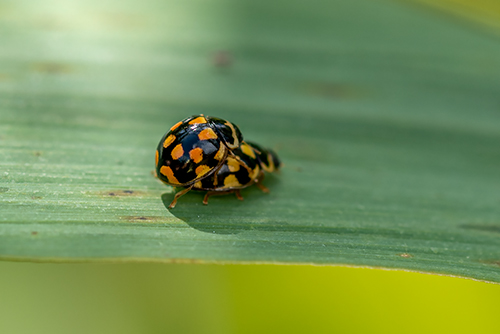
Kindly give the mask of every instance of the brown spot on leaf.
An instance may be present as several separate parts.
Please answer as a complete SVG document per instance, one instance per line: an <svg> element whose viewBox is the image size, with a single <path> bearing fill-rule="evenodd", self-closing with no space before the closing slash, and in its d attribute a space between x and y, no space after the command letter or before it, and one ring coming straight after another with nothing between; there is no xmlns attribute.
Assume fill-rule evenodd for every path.
<svg viewBox="0 0 500 334"><path fill-rule="evenodd" d="M414 256L410 254L405 252L406 253L401 253L397 255L404 258L411 258Z"/></svg>
<svg viewBox="0 0 500 334"><path fill-rule="evenodd" d="M494 265L500 267L500 260L481 260L480 262L491 265Z"/></svg>
<svg viewBox="0 0 500 334"><path fill-rule="evenodd" d="M143 196L145 192L133 190L113 190L111 191L104 191L99 193L100 195L105 196L109 196L113 197L117 196L117 197L136 196Z"/></svg>
<svg viewBox="0 0 500 334"><path fill-rule="evenodd" d="M165 221L165 217L157 216L124 216L120 217L121 220L125 220L131 222L152 222Z"/></svg>
<svg viewBox="0 0 500 334"><path fill-rule="evenodd" d="M226 68L230 67L233 63L233 57L231 53L227 51L221 50L214 53L212 60L214 66L220 68Z"/></svg>
<svg viewBox="0 0 500 334"><path fill-rule="evenodd" d="M312 95L337 99L350 99L365 95L365 92L358 87L350 84L335 83L329 82L312 82L304 84L299 89L303 91L308 95Z"/></svg>
<svg viewBox="0 0 500 334"><path fill-rule="evenodd" d="M459 227L466 229L471 229L481 231L489 232L493 232L500 233L500 225L486 224L464 224L466 225L462 225Z"/></svg>
<svg viewBox="0 0 500 334"><path fill-rule="evenodd" d="M31 235L35 236L39 234L38 233L37 231L33 231L32 230Z"/></svg>
<svg viewBox="0 0 500 334"><path fill-rule="evenodd" d="M66 74L71 73L75 71L75 69L73 66L66 64L54 62L40 62L38 63L34 63L32 66L33 70L36 72L48 74Z"/></svg>

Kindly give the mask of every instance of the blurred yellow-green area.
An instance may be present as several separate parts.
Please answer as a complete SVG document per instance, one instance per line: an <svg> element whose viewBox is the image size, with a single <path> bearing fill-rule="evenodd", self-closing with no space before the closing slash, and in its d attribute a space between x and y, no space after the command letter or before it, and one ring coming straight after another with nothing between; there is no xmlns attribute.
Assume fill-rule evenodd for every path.
<svg viewBox="0 0 500 334"><path fill-rule="evenodd" d="M2 262L0 266L0 333L210 333L482 333L500 333L500 286L458 278L395 271L323 266L222 265L154 264L35 264Z"/></svg>
<svg viewBox="0 0 500 334"><path fill-rule="evenodd" d="M496 29L498 34L500 27L500 2L496 0L477 0L473 1L469 0L417 0L432 8L434 8L445 12L446 13L455 15L461 18L464 18L473 22L482 24L490 28Z"/></svg>

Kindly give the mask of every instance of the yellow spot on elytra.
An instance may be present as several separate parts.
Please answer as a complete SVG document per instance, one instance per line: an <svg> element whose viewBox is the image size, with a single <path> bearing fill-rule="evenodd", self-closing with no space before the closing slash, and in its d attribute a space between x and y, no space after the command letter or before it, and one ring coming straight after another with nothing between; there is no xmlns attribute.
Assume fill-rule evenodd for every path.
<svg viewBox="0 0 500 334"><path fill-rule="evenodd" d="M232 174L228 176L224 179L224 186L229 188L234 187L240 187L242 186L237 179L235 175Z"/></svg>
<svg viewBox="0 0 500 334"><path fill-rule="evenodd" d="M236 159L228 157L228 158L226 161L228 168L230 172L235 172L239 170L240 168L240 164Z"/></svg>
<svg viewBox="0 0 500 334"><path fill-rule="evenodd" d="M207 128L203 130L198 134L198 136L200 140L217 139L217 136L214 131L210 128Z"/></svg>
<svg viewBox="0 0 500 334"><path fill-rule="evenodd" d="M271 154L269 152L267 156L267 157L269 164L270 165L266 165L263 161L261 164L262 168L267 172L274 172L275 170L274 160L273 159Z"/></svg>
<svg viewBox="0 0 500 334"><path fill-rule="evenodd" d="M271 154L272 153L268 153L268 157L269 165L270 172L273 172L275 170L275 166L273 158Z"/></svg>
<svg viewBox="0 0 500 334"><path fill-rule="evenodd" d="M177 160L178 159L184 155L184 151L181 144L177 144L179 145L175 146L171 153L172 158L175 160Z"/></svg>
<svg viewBox="0 0 500 334"><path fill-rule="evenodd" d="M206 118L201 116L199 117L198 117L188 122L190 123L187 124L192 124L207 123L206 119L204 119Z"/></svg>
<svg viewBox="0 0 500 334"><path fill-rule="evenodd" d="M155 161L155 166L159 165L158 164L159 158L159 154L158 150L156 150Z"/></svg>
<svg viewBox="0 0 500 334"><path fill-rule="evenodd" d="M254 159L256 158L254 150L247 144L245 143L244 142L241 146L241 148L242 152L248 156L252 157Z"/></svg>
<svg viewBox="0 0 500 334"><path fill-rule="evenodd" d="M169 183L177 185L181 183L176 179L176 178L171 168L167 166L162 166L160 170L160 173L166 177L167 177Z"/></svg>
<svg viewBox="0 0 500 334"><path fill-rule="evenodd" d="M163 144L163 147L166 148L177 138L173 135L169 135L165 140Z"/></svg>
<svg viewBox="0 0 500 334"><path fill-rule="evenodd" d="M218 151L214 158L215 159L220 161L225 158L226 153L226 149L225 145L221 143Z"/></svg>
<svg viewBox="0 0 500 334"><path fill-rule="evenodd" d="M231 130L232 135L233 139L233 143L227 143L229 148L232 149L237 148L240 144L237 136L236 131L232 123L226 121L225 125L229 127Z"/></svg>
<svg viewBox="0 0 500 334"><path fill-rule="evenodd" d="M199 177L203 176L204 175L210 171L212 169L209 166L205 165L199 165L195 170L196 175Z"/></svg>
<svg viewBox="0 0 500 334"><path fill-rule="evenodd" d="M199 163L203 158L203 150L200 148L193 148L189 153L190 157L195 163Z"/></svg>
<svg viewBox="0 0 500 334"><path fill-rule="evenodd" d="M252 170L251 176L250 174L250 179L254 180L257 179L258 176L260 172L260 169L258 165Z"/></svg>

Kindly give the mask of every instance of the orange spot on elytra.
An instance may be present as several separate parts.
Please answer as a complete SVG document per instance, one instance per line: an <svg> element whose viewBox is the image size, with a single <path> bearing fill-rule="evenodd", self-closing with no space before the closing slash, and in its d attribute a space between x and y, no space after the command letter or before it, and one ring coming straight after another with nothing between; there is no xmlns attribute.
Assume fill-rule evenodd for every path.
<svg viewBox="0 0 500 334"><path fill-rule="evenodd" d="M170 131L173 131L174 130L182 124L182 121L179 121L179 122L175 124L175 125L170 128Z"/></svg>
<svg viewBox="0 0 500 334"><path fill-rule="evenodd" d="M177 144L179 145L175 146L171 153L172 158L175 160L177 160L184 155L184 151L181 144Z"/></svg>
<svg viewBox="0 0 500 334"><path fill-rule="evenodd" d="M209 172L212 168L206 165L199 165L195 170L196 175L199 177L200 177L204 175Z"/></svg>
<svg viewBox="0 0 500 334"><path fill-rule="evenodd" d="M169 135L165 140L163 144L163 147L166 148L177 138L173 135Z"/></svg>
<svg viewBox="0 0 500 334"><path fill-rule="evenodd" d="M198 117L188 122L190 123L187 124L192 124L207 123L206 119L204 118L206 117L201 116L199 117Z"/></svg>
<svg viewBox="0 0 500 334"><path fill-rule="evenodd" d="M159 158L159 154L158 150L156 150L155 161L155 166L159 165L158 164Z"/></svg>
<svg viewBox="0 0 500 334"><path fill-rule="evenodd" d="M166 177L167 177L169 183L172 184L180 184L180 183L176 178L171 168L167 166L162 166L160 170L160 173Z"/></svg>
<svg viewBox="0 0 500 334"><path fill-rule="evenodd" d="M190 157L195 163L199 163L203 158L203 150L200 148L193 148L189 153Z"/></svg>
<svg viewBox="0 0 500 334"><path fill-rule="evenodd" d="M203 130L198 134L198 136L200 140L217 139L217 136L214 131L210 128L207 128Z"/></svg>

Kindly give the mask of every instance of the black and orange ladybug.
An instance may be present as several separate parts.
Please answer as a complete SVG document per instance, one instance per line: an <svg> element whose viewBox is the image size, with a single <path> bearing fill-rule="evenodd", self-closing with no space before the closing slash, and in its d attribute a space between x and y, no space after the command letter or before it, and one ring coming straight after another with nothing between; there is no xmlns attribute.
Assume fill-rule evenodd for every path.
<svg viewBox="0 0 500 334"><path fill-rule="evenodd" d="M234 156L233 150L239 147L243 140L241 132L235 124L219 118L201 115L196 115L187 118L174 125L161 139L156 150L156 175L162 181L172 186L186 188L176 194L169 208L174 207L178 198L191 190L196 182L209 176L221 168L229 155Z"/></svg>
<svg viewBox="0 0 500 334"><path fill-rule="evenodd" d="M220 195L224 194L235 193L238 199L243 200L239 190L255 184L264 192L270 192L262 183L264 176L264 172L273 172L279 169L281 164L279 159L276 154L272 150L266 149L252 142L242 142L241 146L233 151L234 156L228 156L223 165L213 174L196 182L192 189L202 191L207 191L203 201L204 204L208 204L208 198L213 195Z"/></svg>

